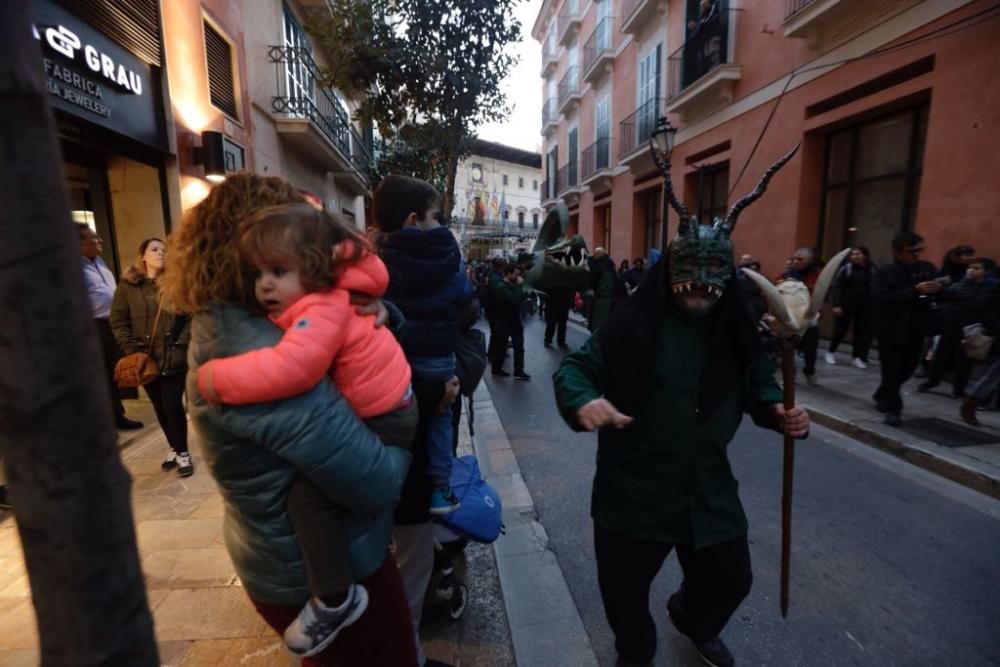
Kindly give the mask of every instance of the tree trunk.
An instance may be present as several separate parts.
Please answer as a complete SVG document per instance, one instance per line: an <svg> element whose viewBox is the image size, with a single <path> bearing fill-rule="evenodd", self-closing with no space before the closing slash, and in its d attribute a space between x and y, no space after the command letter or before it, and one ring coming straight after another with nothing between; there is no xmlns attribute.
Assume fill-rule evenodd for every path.
<svg viewBox="0 0 1000 667"><path fill-rule="evenodd" d="M69 216L53 116L49 108L38 42L32 37L30 2L0 2L0 294L4 323L0 331L0 456L4 458L36 611L42 664L158 665L158 655L137 550L129 492L130 479L120 460L99 346L83 284L77 234Z"/></svg>

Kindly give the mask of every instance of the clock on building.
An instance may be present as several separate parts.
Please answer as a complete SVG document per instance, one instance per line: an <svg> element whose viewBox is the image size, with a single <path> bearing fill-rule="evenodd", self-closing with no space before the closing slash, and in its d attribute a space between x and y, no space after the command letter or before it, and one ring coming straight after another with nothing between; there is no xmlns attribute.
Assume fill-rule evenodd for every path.
<svg viewBox="0 0 1000 667"><path fill-rule="evenodd" d="M481 183L483 180L483 172L481 166L477 165L474 165L471 170L471 174L473 182Z"/></svg>

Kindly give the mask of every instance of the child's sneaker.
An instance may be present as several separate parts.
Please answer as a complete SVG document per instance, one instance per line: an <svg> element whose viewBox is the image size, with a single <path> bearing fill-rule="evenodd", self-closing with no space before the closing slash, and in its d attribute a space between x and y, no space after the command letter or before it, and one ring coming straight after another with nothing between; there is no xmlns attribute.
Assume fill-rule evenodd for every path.
<svg viewBox="0 0 1000 667"><path fill-rule="evenodd" d="M317 597L312 597L289 627L285 630L284 637L286 645L291 652L302 657L310 657L324 650L334 641L340 631L356 622L368 607L368 594L363 586L352 584L347 600L340 607L327 607Z"/></svg>
<svg viewBox="0 0 1000 667"><path fill-rule="evenodd" d="M442 489L434 489L431 496L429 513L436 515L440 515L452 513L460 507L460 503L450 488L444 488Z"/></svg>

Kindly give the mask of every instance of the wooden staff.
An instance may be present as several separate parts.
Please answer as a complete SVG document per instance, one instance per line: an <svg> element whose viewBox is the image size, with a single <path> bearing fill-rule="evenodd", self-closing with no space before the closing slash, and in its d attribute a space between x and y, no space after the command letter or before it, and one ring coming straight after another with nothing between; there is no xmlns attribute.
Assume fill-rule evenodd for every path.
<svg viewBox="0 0 1000 667"><path fill-rule="evenodd" d="M780 606L782 618L786 618L789 604L789 583L792 499L793 489L794 447L795 439L785 431L784 435L782 489L782 514L781 521L782 531L780 585ZM795 407L795 347L793 341L786 339L782 345L783 403L786 413Z"/></svg>

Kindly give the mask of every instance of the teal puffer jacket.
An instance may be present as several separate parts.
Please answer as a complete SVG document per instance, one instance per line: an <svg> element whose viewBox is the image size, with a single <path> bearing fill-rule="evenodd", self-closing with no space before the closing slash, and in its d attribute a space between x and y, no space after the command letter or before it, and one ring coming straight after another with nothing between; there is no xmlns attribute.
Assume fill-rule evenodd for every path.
<svg viewBox="0 0 1000 667"><path fill-rule="evenodd" d="M200 365L208 360L275 344L282 333L267 320L236 306L225 305L194 316L189 350L187 388L189 414L202 443L205 460L220 488L225 507L224 536L229 555L248 595L256 601L278 605L301 605L309 598L300 548L286 510L289 489L298 475L306 475L349 513L344 522L350 542L350 554L356 581L371 575L380 567L386 555L392 526L391 508L406 476L410 455L405 450L383 446L363 425L333 385L326 379L310 391L291 399L263 404L215 407L208 405L198 392L196 374Z"/></svg>

